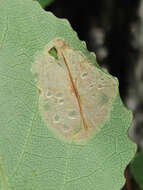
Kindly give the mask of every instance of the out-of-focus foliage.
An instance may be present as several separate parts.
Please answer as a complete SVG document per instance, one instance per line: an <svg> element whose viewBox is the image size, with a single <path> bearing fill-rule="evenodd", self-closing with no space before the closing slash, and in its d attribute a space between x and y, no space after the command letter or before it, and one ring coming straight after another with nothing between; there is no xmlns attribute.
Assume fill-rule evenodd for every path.
<svg viewBox="0 0 143 190"><path fill-rule="evenodd" d="M51 4L54 0L37 0L43 8L44 8Z"/></svg>
<svg viewBox="0 0 143 190"><path fill-rule="evenodd" d="M143 187L143 151L138 153L137 153L135 157L130 166L131 172L136 181L140 186L142 189Z"/></svg>

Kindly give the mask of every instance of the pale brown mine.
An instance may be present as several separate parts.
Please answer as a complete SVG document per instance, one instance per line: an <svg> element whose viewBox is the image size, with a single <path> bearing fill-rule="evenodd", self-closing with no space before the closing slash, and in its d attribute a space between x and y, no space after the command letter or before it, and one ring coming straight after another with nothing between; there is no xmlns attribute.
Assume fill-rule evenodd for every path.
<svg viewBox="0 0 143 190"><path fill-rule="evenodd" d="M112 103L118 92L117 87L117 80L99 69L92 64L90 62L85 56L82 52L72 49L64 40L60 39L56 39L48 44L43 51L38 54L36 58L36 61L32 68L32 72L37 73L37 79L36 77L38 87L40 90L39 106L42 116L46 122L48 127L57 135L61 137L65 140L73 140L78 142L82 141L87 140L97 132L100 131L99 130L109 118L111 113Z"/></svg>

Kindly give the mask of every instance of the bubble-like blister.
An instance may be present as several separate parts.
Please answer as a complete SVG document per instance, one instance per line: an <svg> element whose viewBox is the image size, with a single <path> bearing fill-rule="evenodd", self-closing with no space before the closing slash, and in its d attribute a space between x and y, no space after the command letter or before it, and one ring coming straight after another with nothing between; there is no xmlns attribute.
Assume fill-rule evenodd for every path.
<svg viewBox="0 0 143 190"><path fill-rule="evenodd" d="M58 123L60 122L60 118L59 115L56 114L53 119L53 122Z"/></svg>
<svg viewBox="0 0 143 190"><path fill-rule="evenodd" d="M81 72L81 78L84 79L88 76L88 73L87 72L83 72L82 74Z"/></svg>
<svg viewBox="0 0 143 190"><path fill-rule="evenodd" d="M70 111L68 114L69 119L76 119L76 111Z"/></svg>
<svg viewBox="0 0 143 190"><path fill-rule="evenodd" d="M52 97L52 93L48 90L47 90L45 95L47 98L51 98Z"/></svg>
<svg viewBox="0 0 143 190"><path fill-rule="evenodd" d="M118 92L117 87L117 80L102 71L98 68L91 64L87 57L77 50L72 49L63 39L57 39L52 41L46 46L44 50L37 55L35 63L32 68L32 72L35 74L38 87L41 91L39 100L39 104L41 115L44 119L48 126L56 135L60 136L64 140L73 140L78 143L82 141L87 140L101 129L105 122L109 119L113 100L116 96Z"/></svg>

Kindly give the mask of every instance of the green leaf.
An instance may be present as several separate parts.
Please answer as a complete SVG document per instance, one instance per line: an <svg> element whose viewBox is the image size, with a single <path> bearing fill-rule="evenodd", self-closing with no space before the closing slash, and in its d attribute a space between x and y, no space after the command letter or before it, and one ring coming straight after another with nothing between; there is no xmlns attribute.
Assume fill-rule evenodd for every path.
<svg viewBox="0 0 143 190"><path fill-rule="evenodd" d="M54 0L37 0L43 8L44 8L50 5Z"/></svg>
<svg viewBox="0 0 143 190"><path fill-rule="evenodd" d="M51 13L45 12L36 1L26 0L0 0L0 90L0 180L0 189L7 190L88 190L112 190L110 189L118 190L122 187L125 181L123 173L125 168L132 158L136 150L136 146L128 138L127 132L132 120L132 115L130 111L125 108L118 94L113 103L110 119L104 125L101 130L94 135L87 143L83 144L68 143L56 137L54 133L49 129L43 120L39 108L39 90L35 81L35 77L31 71L31 67L35 61L35 56L39 51L43 51L44 47L52 40L56 38L62 38L73 48L81 51L96 67L100 68L96 63L94 56L87 51L85 44L78 39L77 35L72 29L67 20L57 18Z"/></svg>
<svg viewBox="0 0 143 190"><path fill-rule="evenodd" d="M143 166L142 168L143 162L143 151L138 153L137 153L135 157L131 163L130 168L132 174L137 183L139 184L142 189L143 187Z"/></svg>

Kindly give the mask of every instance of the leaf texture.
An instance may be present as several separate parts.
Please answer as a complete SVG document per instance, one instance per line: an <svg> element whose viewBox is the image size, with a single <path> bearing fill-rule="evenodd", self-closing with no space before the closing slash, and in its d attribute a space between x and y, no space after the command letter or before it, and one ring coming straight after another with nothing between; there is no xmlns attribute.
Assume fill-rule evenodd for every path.
<svg viewBox="0 0 143 190"><path fill-rule="evenodd" d="M40 6L38 2L29 0L0 0L0 90L0 183L0 189L9 190L93 190L98 189L103 190L120 189L123 185L125 180L123 174L126 166L132 158L137 147L128 139L127 131L131 123L132 115L130 111L125 108L119 96L118 90L110 109L110 113L106 121L97 133L95 132L92 137L85 143L76 143L72 141L64 141L60 138L49 128L53 127L44 122L42 115L42 111L39 107L42 97L39 92L39 85L35 79L37 74L31 73L31 69L35 63L37 53L43 51L47 44L56 39L63 39L72 50L67 49L74 53L76 49L82 53L82 57L86 57L95 67L93 72L101 73L106 79L107 84L109 84L108 80L114 81L115 79L97 65L94 55L87 51L85 43L80 41L67 20L57 18L51 13L45 12ZM85 100L90 102L91 91L84 93L80 85L77 89ZM51 50L50 54L56 57L56 50ZM59 65L55 63L55 66L60 72ZM82 64L88 68L87 64ZM84 83L84 87L89 86ZM76 99L76 98L74 94L74 103ZM66 73L65 77L70 76ZM63 60L60 64L64 64ZM80 81L78 78L78 86ZM92 114L87 117L92 117ZM74 73L72 75L74 80Z"/></svg>

